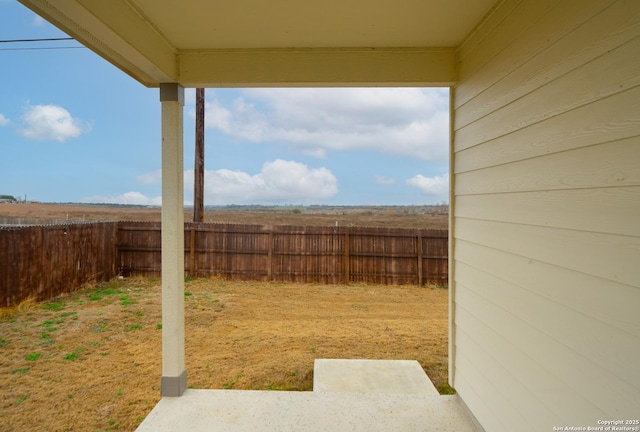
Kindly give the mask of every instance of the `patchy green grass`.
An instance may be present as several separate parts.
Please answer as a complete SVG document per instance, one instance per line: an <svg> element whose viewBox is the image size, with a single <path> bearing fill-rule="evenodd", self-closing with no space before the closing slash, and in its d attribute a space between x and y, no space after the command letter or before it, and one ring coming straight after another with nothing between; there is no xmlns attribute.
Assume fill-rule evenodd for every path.
<svg viewBox="0 0 640 432"><path fill-rule="evenodd" d="M244 374L240 373L241 374L237 374L235 378L231 380L224 383L223 384L223 388L226 389L232 389L235 384L236 384L238 380L244 377Z"/></svg>
<svg viewBox="0 0 640 432"><path fill-rule="evenodd" d="M90 330L93 333L100 333L104 332L107 328L107 320L105 319L99 319L98 324L91 327Z"/></svg>
<svg viewBox="0 0 640 432"><path fill-rule="evenodd" d="M66 360L73 361L79 359L81 354L85 349L84 347L77 347L74 351L64 356L65 361Z"/></svg>
<svg viewBox="0 0 640 432"><path fill-rule="evenodd" d="M15 403L16 405L20 405L22 403L31 396L29 394L25 394L16 399Z"/></svg>
<svg viewBox="0 0 640 432"><path fill-rule="evenodd" d="M121 305L126 306L128 306L133 305L138 303L137 301L130 299L128 295L123 295L121 296L120 297L120 301Z"/></svg>
<svg viewBox="0 0 640 432"><path fill-rule="evenodd" d="M66 302L63 301L59 299L54 299L49 301L42 304L41 307L42 309L54 311L58 311L66 307Z"/></svg>
<svg viewBox="0 0 640 432"><path fill-rule="evenodd" d="M142 325L138 323L134 324L125 326L124 331L127 332L134 330L141 329L142 329Z"/></svg>
<svg viewBox="0 0 640 432"><path fill-rule="evenodd" d="M441 395L451 395L456 394L456 393L455 389L451 387L448 383L442 383L438 385L437 384L436 388Z"/></svg>

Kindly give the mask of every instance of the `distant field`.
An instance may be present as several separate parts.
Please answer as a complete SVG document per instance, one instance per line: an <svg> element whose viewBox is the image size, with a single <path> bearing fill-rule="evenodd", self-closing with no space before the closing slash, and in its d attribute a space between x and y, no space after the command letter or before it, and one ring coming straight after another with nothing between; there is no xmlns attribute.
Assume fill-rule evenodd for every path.
<svg viewBox="0 0 640 432"><path fill-rule="evenodd" d="M268 207L248 206L218 208L205 210L205 222L274 225L331 226L366 226L441 229L448 229L448 215L444 206L433 206L331 207L327 206L297 207ZM7 223L7 219L20 218L50 223L54 220L88 221L99 220L159 221L161 213L159 207L123 206L69 204L48 204L30 203L24 204L0 203L0 223ZM185 210L185 221L192 220L192 210Z"/></svg>

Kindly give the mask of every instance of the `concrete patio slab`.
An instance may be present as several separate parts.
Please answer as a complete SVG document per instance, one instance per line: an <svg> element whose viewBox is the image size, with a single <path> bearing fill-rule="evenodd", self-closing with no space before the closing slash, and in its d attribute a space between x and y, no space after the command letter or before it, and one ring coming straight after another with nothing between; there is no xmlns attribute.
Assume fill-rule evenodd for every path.
<svg viewBox="0 0 640 432"><path fill-rule="evenodd" d="M322 392L371 393L402 394L422 394L439 396L438 392L418 362L414 360L376 360L354 359L316 359L314 363L314 373L313 392Z"/></svg>
<svg viewBox="0 0 640 432"><path fill-rule="evenodd" d="M430 432L441 431L476 432L473 421L457 396L435 396L424 394L373 394L333 392L296 392L217 390L188 390L180 397L166 397L161 400L138 428L139 432L207 431L226 432L286 431L305 432L347 431L360 432Z"/></svg>

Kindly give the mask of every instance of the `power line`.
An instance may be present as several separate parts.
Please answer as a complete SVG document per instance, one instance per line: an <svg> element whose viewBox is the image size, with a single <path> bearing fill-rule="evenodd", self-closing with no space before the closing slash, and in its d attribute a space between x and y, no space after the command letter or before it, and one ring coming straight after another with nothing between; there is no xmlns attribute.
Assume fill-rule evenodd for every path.
<svg viewBox="0 0 640 432"><path fill-rule="evenodd" d="M75 46L71 47L44 47L12 48L0 48L0 51L20 51L41 50L52 50L73 49L86 49L86 47L82 46Z"/></svg>
<svg viewBox="0 0 640 432"><path fill-rule="evenodd" d="M21 39L0 40L0 44L26 43L43 42L73 41L75 39L71 37L61 37L57 38L43 38ZM0 48L0 51L20 51L43 50L50 50L73 49L84 49L87 47L81 46L62 46L58 47L29 47L7 48Z"/></svg>
<svg viewBox="0 0 640 432"><path fill-rule="evenodd" d="M0 40L0 43L14 43L35 42L60 41L67 40L75 40L74 38L70 37L67 37L63 38L48 38L26 39L20 39L4 40Z"/></svg>

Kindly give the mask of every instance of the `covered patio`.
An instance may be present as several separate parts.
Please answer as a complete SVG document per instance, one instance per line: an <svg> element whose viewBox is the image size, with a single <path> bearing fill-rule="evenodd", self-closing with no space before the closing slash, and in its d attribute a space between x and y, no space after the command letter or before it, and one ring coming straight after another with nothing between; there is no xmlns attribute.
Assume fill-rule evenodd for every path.
<svg viewBox="0 0 640 432"><path fill-rule="evenodd" d="M163 335L161 400L140 430L180 430L201 425L210 430L473 430L473 426L490 431L512 430L541 431L566 426L594 427L607 419L637 419L640 402L640 314L636 313L640 298L640 89L640 2L620 0L504 0L300 2L247 0L232 2L141 0L19 0L147 87L158 87L162 109L162 303ZM459 392L455 397L416 395L316 392L305 394L188 390L184 343L183 110L185 87L279 87L397 86L450 87L450 160L449 383Z"/></svg>
<svg viewBox="0 0 640 432"><path fill-rule="evenodd" d="M137 430L150 432L183 430L196 431L216 430L233 432L262 430L277 431L314 431L343 430L367 432L372 431L439 431L478 432L473 419L457 396L440 396L437 391L417 361L387 360L360 360L316 359L314 366L313 392L236 391L187 389L181 398L163 398Z"/></svg>

